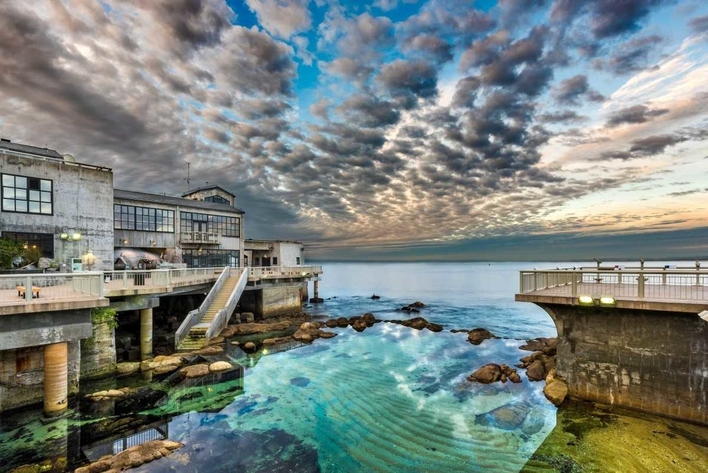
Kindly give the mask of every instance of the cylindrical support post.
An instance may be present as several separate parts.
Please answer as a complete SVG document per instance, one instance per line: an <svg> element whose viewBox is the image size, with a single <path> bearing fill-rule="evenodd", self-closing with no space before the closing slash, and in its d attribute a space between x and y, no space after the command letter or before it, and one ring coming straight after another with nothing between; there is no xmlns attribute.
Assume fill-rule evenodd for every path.
<svg viewBox="0 0 708 473"><path fill-rule="evenodd" d="M315 280L314 283L314 299L318 299L319 297L319 281Z"/></svg>
<svg viewBox="0 0 708 473"><path fill-rule="evenodd" d="M44 346L44 411L46 416L52 416L60 414L66 410L68 402L68 342L61 342Z"/></svg>
<svg viewBox="0 0 708 473"><path fill-rule="evenodd" d="M153 343L153 309L151 308L140 310L140 338L141 360L145 360L152 357Z"/></svg>

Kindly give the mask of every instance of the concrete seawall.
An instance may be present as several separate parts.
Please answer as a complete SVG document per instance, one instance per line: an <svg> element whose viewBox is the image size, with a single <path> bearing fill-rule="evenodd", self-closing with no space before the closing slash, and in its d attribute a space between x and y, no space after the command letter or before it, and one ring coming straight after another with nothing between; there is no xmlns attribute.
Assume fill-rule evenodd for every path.
<svg viewBox="0 0 708 473"><path fill-rule="evenodd" d="M708 323L694 314L659 311L573 306L550 304L538 304L552 316L558 331L557 372L567 380L571 397L630 408L708 425Z"/></svg>

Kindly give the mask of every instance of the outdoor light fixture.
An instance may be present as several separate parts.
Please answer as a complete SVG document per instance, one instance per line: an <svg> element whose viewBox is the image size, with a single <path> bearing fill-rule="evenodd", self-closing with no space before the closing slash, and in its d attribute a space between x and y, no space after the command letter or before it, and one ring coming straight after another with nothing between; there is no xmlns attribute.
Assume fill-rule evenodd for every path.
<svg viewBox="0 0 708 473"><path fill-rule="evenodd" d="M592 296L588 295L582 295L578 297L578 303L583 306L590 306L594 305L594 300Z"/></svg>
<svg viewBox="0 0 708 473"><path fill-rule="evenodd" d="M128 240L129 239L123 239L122 242L123 245L127 245L129 243Z"/></svg>
<svg viewBox="0 0 708 473"><path fill-rule="evenodd" d="M59 235L61 240L65 240L69 239L69 235L67 233L63 233Z"/></svg>
<svg viewBox="0 0 708 473"><path fill-rule="evenodd" d="M616 300L613 296L609 296L605 295L600 297L599 302L601 307L614 307L616 304Z"/></svg>
<svg viewBox="0 0 708 473"><path fill-rule="evenodd" d="M76 232L71 236L72 240L77 241L81 239L82 237L81 233L77 232Z"/></svg>

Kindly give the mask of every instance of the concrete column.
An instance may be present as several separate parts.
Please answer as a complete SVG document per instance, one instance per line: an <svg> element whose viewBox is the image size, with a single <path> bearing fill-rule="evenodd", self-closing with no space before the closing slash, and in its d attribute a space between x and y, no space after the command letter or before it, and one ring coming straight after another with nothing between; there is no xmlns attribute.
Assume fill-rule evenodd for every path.
<svg viewBox="0 0 708 473"><path fill-rule="evenodd" d="M314 299L318 299L319 297L319 281L314 280L314 293L313 297Z"/></svg>
<svg viewBox="0 0 708 473"><path fill-rule="evenodd" d="M68 346L67 342L61 342L44 346L44 411L46 416L52 416L60 414L67 409L68 400Z"/></svg>
<svg viewBox="0 0 708 473"><path fill-rule="evenodd" d="M153 309L151 308L140 310L140 328L141 326L140 337L141 360L145 360L152 357L153 345Z"/></svg>

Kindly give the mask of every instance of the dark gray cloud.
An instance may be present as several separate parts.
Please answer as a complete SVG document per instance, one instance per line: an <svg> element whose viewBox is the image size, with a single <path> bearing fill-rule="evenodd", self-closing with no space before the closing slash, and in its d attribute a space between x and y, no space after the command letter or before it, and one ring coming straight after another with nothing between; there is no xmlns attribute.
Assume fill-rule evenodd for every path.
<svg viewBox="0 0 708 473"><path fill-rule="evenodd" d="M689 25L694 32L699 34L708 31L708 15L703 16L694 18L689 21Z"/></svg>
<svg viewBox="0 0 708 473"><path fill-rule="evenodd" d="M566 105L579 105L582 98L585 98L591 101L599 102L604 100L603 96L590 88L588 80L586 75L580 74L575 76L565 79L555 86L553 90L553 96L558 103Z"/></svg>
<svg viewBox="0 0 708 473"><path fill-rule="evenodd" d="M435 96L437 92L437 70L432 64L422 61L408 61L398 59L384 66L377 77L377 81L393 94L410 94L422 98L427 98Z"/></svg>
<svg viewBox="0 0 708 473"><path fill-rule="evenodd" d="M657 50L657 46L664 41L663 37L656 35L634 38L618 46L608 58L600 58L593 61L593 67L599 70L604 70L616 75L622 75L637 72L647 68L648 61L650 54Z"/></svg>
<svg viewBox="0 0 708 473"><path fill-rule="evenodd" d="M644 105L636 105L634 106L624 108L611 113L606 123L606 127L615 127L624 124L635 124L644 123L651 120L656 117L669 113L669 109L651 109Z"/></svg>
<svg viewBox="0 0 708 473"><path fill-rule="evenodd" d="M570 110L563 110L556 112L551 112L537 115L537 119L546 123L573 123L588 120L588 117L583 116L578 114L574 111Z"/></svg>
<svg viewBox="0 0 708 473"><path fill-rule="evenodd" d="M592 32L596 38L605 38L635 31L639 29L643 20L647 17L652 9L663 4L673 3L673 0L625 0L621 1L611 0L596 0L592 5L590 26Z"/></svg>
<svg viewBox="0 0 708 473"><path fill-rule="evenodd" d="M404 42L404 50L409 51L417 51L432 58L439 63L444 63L453 59L452 45L438 36L431 34L419 34L409 38Z"/></svg>
<svg viewBox="0 0 708 473"><path fill-rule="evenodd" d="M359 93L351 96L343 102L337 109L339 113L345 116L354 123L364 127L383 127L394 124L400 119L400 114L395 108L394 104L385 100L381 100L370 94Z"/></svg>

